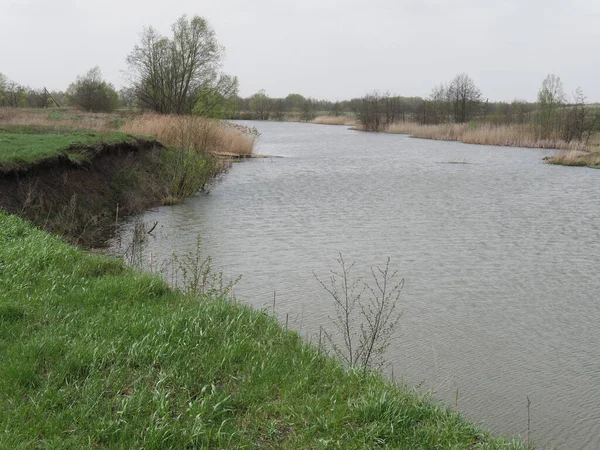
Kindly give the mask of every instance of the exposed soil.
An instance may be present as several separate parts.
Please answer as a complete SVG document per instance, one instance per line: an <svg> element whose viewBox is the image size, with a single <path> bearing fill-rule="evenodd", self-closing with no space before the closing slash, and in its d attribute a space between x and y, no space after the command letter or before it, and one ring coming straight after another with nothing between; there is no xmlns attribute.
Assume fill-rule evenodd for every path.
<svg viewBox="0 0 600 450"><path fill-rule="evenodd" d="M0 167L0 208L25 218L48 231L60 234L76 244L86 247L101 246L114 231L117 217L138 213L157 204L168 195L165 182L161 178L161 152L163 147L157 142L142 139L112 144L104 144L68 149L71 154L75 151L83 157L72 159L66 152L62 155L42 160L32 165Z"/></svg>

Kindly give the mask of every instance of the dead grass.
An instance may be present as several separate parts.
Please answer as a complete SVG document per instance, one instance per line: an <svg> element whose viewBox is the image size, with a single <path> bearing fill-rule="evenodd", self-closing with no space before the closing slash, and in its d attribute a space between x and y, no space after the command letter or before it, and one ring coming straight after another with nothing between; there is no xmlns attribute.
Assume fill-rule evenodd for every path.
<svg viewBox="0 0 600 450"><path fill-rule="evenodd" d="M154 137L159 141L167 146L197 151L203 153L218 154L231 154L239 156L251 156L256 142L259 135L256 129L227 122L212 120L194 116L161 115L152 113L139 115L128 121L119 130L131 134Z"/></svg>
<svg viewBox="0 0 600 450"><path fill-rule="evenodd" d="M528 125L502 125L482 124L475 126L468 124L421 125L413 122L399 122L389 126L385 131L391 133L409 134L413 137L436 140L457 141L473 144L535 148L556 149L582 152L591 151L600 144L600 136L593 137L588 144L578 141L566 142L559 139L542 140L536 138L533 128Z"/></svg>
<svg viewBox="0 0 600 450"><path fill-rule="evenodd" d="M562 150L552 157L547 159L548 164L571 166L586 166L600 168L600 152L591 152L591 153L574 150Z"/></svg>
<svg viewBox="0 0 600 450"><path fill-rule="evenodd" d="M85 129L101 131L114 131L118 124L120 115L115 113L92 113L84 112L71 108L52 108L40 109L18 108L0 108L0 125L36 126L58 128L73 130L76 129Z"/></svg>
<svg viewBox="0 0 600 450"><path fill-rule="evenodd" d="M347 116L330 116L325 115L321 116L318 116L311 122L315 124L332 125L337 125L354 126L357 124L353 117Z"/></svg>

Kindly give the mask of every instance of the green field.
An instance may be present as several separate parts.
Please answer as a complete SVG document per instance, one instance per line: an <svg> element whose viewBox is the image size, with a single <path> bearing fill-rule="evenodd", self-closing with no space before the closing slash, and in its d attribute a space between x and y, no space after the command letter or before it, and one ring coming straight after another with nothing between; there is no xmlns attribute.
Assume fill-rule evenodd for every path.
<svg viewBox="0 0 600 450"><path fill-rule="evenodd" d="M117 132L104 133L96 131L72 131L72 130L61 132L55 129L49 129L45 127L28 127L24 126L12 127L3 126L0 130L0 165L14 165L31 164L43 159L66 153L71 147L92 145L100 143L114 143L132 139L133 136ZM78 152L71 149L72 154Z"/></svg>
<svg viewBox="0 0 600 450"><path fill-rule="evenodd" d="M146 448L397 448L414 449L521 448L520 444L493 439L458 416L408 390L401 389L377 375L346 371L340 364L302 341L297 334L283 330L271 316L218 298L186 296L169 288L159 277L130 270L117 260L87 254L15 217L0 213L0 412L0 448Z"/></svg>

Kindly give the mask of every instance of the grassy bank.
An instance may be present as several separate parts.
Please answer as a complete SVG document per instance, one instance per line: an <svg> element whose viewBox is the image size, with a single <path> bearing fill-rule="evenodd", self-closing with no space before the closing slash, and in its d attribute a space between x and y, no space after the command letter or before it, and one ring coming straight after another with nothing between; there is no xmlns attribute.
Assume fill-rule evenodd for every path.
<svg viewBox="0 0 600 450"><path fill-rule="evenodd" d="M0 129L0 164L6 171L8 167L16 167L33 164L43 159L55 157L59 155L66 154L75 159L82 153L80 149L98 144L113 144L135 139L133 136L118 132L64 131L39 127L15 126L6 126Z"/></svg>
<svg viewBox="0 0 600 450"><path fill-rule="evenodd" d="M445 448L513 448L508 442L493 439L453 413L394 386L376 374L347 373L342 366L305 343L293 332L284 331L269 315L216 298L193 298L174 291L157 277L133 271L114 259L89 255L13 217L0 213L0 368L0 448L366 448L385 447L422 449Z"/></svg>
<svg viewBox="0 0 600 450"><path fill-rule="evenodd" d="M180 116L152 114L140 114L130 111L121 111L113 113L97 113L83 112L70 108L53 108L37 109L15 108L0 108L0 129L17 128L44 130L45 134L57 133L61 134L89 132L98 132L109 135L117 132L155 138L168 147L192 150L204 153L246 157L251 156L259 133L253 129L222 121L207 119L196 116Z"/></svg>
<svg viewBox="0 0 600 450"><path fill-rule="evenodd" d="M216 155L247 156L252 153L258 135L254 130L232 124L186 116L173 116L83 113L69 109L21 110L5 108L0 110L0 208L20 215L48 231L67 237L74 243L87 247L103 245L124 215L135 214L155 205L177 203L199 191L209 180L222 170L225 164ZM157 136L164 140L164 145L156 141Z"/></svg>

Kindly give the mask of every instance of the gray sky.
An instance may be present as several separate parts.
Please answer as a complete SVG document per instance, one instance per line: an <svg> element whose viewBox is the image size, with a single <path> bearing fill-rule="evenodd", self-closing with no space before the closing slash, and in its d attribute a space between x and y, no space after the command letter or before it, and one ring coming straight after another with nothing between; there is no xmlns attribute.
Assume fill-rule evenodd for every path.
<svg viewBox="0 0 600 450"><path fill-rule="evenodd" d="M490 100L534 99L543 78L550 72L560 75L568 94L580 85L591 101L600 101L600 0L370 0L366 1L302 0L297 2L269 0L100 0L88 1L66 0L0 0L0 71L15 81L34 87L46 86L50 89L65 89L69 83L95 65L99 65L105 77L119 87L126 83L120 72L126 68L125 58L134 46L143 27L150 25L167 35L172 23L181 15L201 15L208 19L227 51L223 69L240 78L240 95L247 96L263 88L271 97L284 96L291 92L333 100L359 96L376 89L408 96L427 96L434 86L461 72L467 72Z"/></svg>

